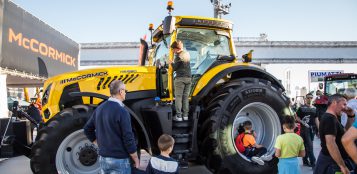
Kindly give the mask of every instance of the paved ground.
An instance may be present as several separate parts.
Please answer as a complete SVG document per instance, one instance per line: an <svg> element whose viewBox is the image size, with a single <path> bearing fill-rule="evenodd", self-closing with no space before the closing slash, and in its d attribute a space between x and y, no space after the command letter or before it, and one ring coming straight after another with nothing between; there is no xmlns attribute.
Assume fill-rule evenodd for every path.
<svg viewBox="0 0 357 174"><path fill-rule="evenodd" d="M31 174L30 163L28 158L24 156L18 156L20 157L16 157L9 159L0 159L0 169L1 173L22 174ZM205 168L207 167L200 165L191 164L189 169L182 169L179 173L186 174L192 173L199 174L207 174L211 173ZM320 151L320 140L315 138L314 145L314 150L316 158L317 158L317 156ZM147 164L150 157L146 156L141 159L141 168L145 168ZM312 169L301 165L302 172L300 173L307 174L312 174ZM300 163L302 163L301 161L300 159Z"/></svg>

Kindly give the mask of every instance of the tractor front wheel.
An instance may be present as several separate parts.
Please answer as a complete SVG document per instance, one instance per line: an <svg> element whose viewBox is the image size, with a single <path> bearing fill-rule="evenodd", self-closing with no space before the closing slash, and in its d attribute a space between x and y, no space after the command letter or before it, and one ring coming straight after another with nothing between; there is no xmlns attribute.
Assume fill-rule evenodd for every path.
<svg viewBox="0 0 357 174"><path fill-rule="evenodd" d="M40 130L36 138L36 141L32 148L30 165L33 173L44 174L65 173L88 174L100 173L100 168L98 160L97 147L88 140L83 132L83 127L93 112L93 108L83 105L78 105L63 110L56 115L53 120Z"/></svg>

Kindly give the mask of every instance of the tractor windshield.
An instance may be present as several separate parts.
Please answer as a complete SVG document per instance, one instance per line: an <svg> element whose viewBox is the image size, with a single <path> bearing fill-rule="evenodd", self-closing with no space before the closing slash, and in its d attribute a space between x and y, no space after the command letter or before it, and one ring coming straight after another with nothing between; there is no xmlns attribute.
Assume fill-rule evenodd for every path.
<svg viewBox="0 0 357 174"><path fill-rule="evenodd" d="M340 80L327 81L326 84L326 91L325 91L328 95L332 95L337 93L340 94L344 94L346 89L348 88L352 88L357 89L357 79L342 79Z"/></svg>
<svg viewBox="0 0 357 174"><path fill-rule="evenodd" d="M184 45L184 49L188 51L190 54L191 59L190 60L191 70L193 75L201 75L216 61L219 56L230 56L231 54L229 42L229 34L227 31L219 30L205 29L183 28L178 28L177 33L177 39L182 41Z"/></svg>

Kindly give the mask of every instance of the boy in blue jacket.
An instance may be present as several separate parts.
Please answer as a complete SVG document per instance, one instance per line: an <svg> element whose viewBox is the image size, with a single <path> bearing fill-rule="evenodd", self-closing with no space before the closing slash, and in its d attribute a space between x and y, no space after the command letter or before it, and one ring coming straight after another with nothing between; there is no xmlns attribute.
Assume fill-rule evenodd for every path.
<svg viewBox="0 0 357 174"><path fill-rule="evenodd" d="M164 134L159 137L158 142L158 146L161 152L160 156L152 157L150 160L146 170L146 173L151 174L178 174L178 166L179 168L178 162L173 159L168 155L172 152L174 144L174 140L172 136L165 134Z"/></svg>

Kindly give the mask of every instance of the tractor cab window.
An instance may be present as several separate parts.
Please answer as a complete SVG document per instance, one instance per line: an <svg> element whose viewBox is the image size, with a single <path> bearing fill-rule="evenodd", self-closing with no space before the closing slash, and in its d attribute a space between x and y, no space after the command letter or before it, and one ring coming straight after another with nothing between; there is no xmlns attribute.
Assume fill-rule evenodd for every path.
<svg viewBox="0 0 357 174"><path fill-rule="evenodd" d="M190 53L191 60L190 58L191 70L193 75L201 75L216 61L219 56L230 56L231 54L229 42L229 32L222 30L202 29L186 28L178 28L177 33L177 39L182 41L185 49Z"/></svg>
<svg viewBox="0 0 357 174"><path fill-rule="evenodd" d="M336 94L336 93L344 95L346 89L349 88L353 88L357 90L357 79L340 79L342 80L337 80L327 81L326 84L326 93L330 95Z"/></svg>
<svg viewBox="0 0 357 174"><path fill-rule="evenodd" d="M162 68L165 64L165 62L167 63L169 57L170 37L166 37L166 39L164 39L157 44L155 51L154 58L154 62L155 66L159 66L159 64Z"/></svg>
<svg viewBox="0 0 357 174"><path fill-rule="evenodd" d="M161 98L164 98L169 96L168 89L168 73L167 68L168 66L166 65L169 58L170 37L171 36L167 36L167 37L159 42L156 47L154 55L154 66L158 67L157 68L157 88Z"/></svg>

